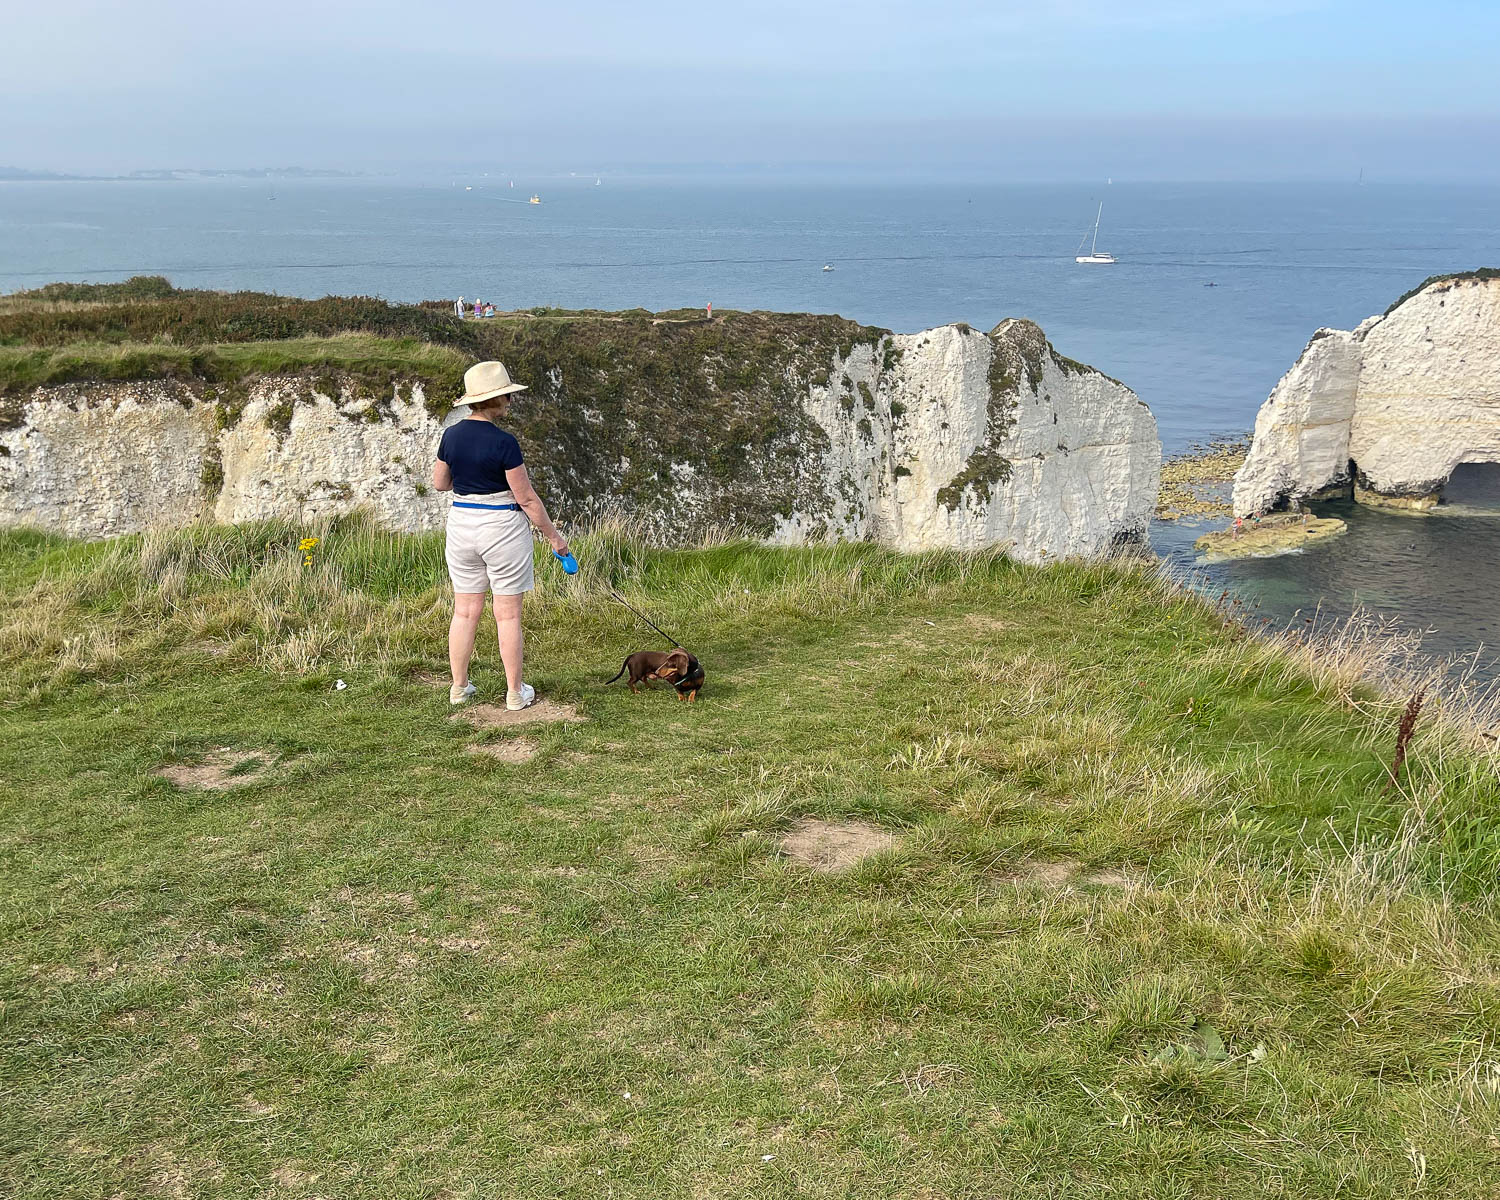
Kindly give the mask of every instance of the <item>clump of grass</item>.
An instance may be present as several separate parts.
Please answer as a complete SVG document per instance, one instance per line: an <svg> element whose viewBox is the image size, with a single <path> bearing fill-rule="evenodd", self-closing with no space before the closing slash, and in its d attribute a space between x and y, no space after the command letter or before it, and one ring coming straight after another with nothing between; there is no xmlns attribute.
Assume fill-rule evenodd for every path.
<svg viewBox="0 0 1500 1200"><path fill-rule="evenodd" d="M0 347L0 387L15 390L89 380L114 381L166 379L213 385L231 384L265 375L295 375L316 371L338 371L384 394L398 382L422 382L449 406L470 360L453 349L414 341L353 333L324 337L186 347L164 344L74 342L58 348Z"/></svg>
<svg viewBox="0 0 1500 1200"><path fill-rule="evenodd" d="M474 331L449 313L408 305L395 305L374 297L328 297L312 300L249 292L223 292L175 289L162 277L138 277L122 284L87 285L55 284L0 299L0 344L57 347L80 342L91 344L162 344L192 346L323 337L355 332L394 340L413 340L471 351L476 347Z"/></svg>

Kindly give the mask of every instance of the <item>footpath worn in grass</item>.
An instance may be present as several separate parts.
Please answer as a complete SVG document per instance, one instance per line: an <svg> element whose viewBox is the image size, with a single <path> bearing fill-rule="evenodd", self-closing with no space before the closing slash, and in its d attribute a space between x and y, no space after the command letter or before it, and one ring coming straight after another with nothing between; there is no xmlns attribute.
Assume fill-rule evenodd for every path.
<svg viewBox="0 0 1500 1200"><path fill-rule="evenodd" d="M194 531L85 546L22 533L0 541L5 706L0 711L0 1191L9 1196L714 1197L1495 1196L1500 1173L1500 959L1495 890L1500 851L1495 763L1429 706L1398 786L1386 786L1401 697L1376 697L1346 670L1246 636L1210 608L1130 566L1019 567L995 556L900 556L867 547L650 552L615 530L578 543L585 573L569 584L545 564L528 611L531 680L586 719L485 731L451 718L442 672L446 618L439 539L384 536L353 524ZM709 682L697 705L601 686L628 651L653 644L608 589L615 585L701 655ZM810 818L875 825L895 842L839 873L817 873L782 851L781 838ZM526 763L467 752L475 744L526 740ZM489 647L475 675L483 699L499 699L500 675Z"/></svg>

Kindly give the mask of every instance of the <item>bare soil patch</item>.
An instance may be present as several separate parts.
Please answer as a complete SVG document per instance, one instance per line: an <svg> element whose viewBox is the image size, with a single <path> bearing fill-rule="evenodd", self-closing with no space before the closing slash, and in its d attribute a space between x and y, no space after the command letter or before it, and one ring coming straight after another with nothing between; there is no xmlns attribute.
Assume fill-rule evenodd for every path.
<svg viewBox="0 0 1500 1200"><path fill-rule="evenodd" d="M867 822L856 820L826 820L815 818L803 818L794 824L780 842L782 852L791 861L819 872L832 873L847 869L867 857L893 846L896 841L895 835Z"/></svg>
<svg viewBox="0 0 1500 1200"><path fill-rule="evenodd" d="M1086 886L1124 888L1138 886L1141 881L1138 876L1122 869L1108 867L1089 870L1078 860L1065 859L1061 860L1029 860L1017 865L1006 874L1007 879L1017 882L1029 882L1054 887Z"/></svg>
<svg viewBox="0 0 1500 1200"><path fill-rule="evenodd" d="M288 1164L284 1164L273 1169L270 1175L271 1181L280 1188L291 1190L298 1190L306 1187L318 1179L318 1174L304 1171L295 1166Z"/></svg>
<svg viewBox="0 0 1500 1200"><path fill-rule="evenodd" d="M529 738L522 737L499 742L474 744L466 747L468 754L487 757L503 763L517 765L529 762L537 754L539 747L537 742Z"/></svg>
<svg viewBox="0 0 1500 1200"><path fill-rule="evenodd" d="M587 719L578 713L575 705L542 699L537 701L527 708L516 711L512 711L500 705L482 704L471 704L461 709L453 718L465 720L477 728L502 728L538 722L556 722L579 723Z"/></svg>
<svg viewBox="0 0 1500 1200"><path fill-rule="evenodd" d="M196 790L227 790L258 781L269 771L275 760L275 753L222 746L210 749L195 762L163 765L153 773L180 788Z"/></svg>

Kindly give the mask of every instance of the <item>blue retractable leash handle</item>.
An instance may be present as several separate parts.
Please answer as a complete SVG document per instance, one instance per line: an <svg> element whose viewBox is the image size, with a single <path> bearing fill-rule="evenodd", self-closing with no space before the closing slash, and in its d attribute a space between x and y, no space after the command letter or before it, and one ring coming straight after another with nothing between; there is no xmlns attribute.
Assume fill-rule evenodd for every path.
<svg viewBox="0 0 1500 1200"><path fill-rule="evenodd" d="M571 575L576 575L579 569L579 565L574 555L570 552L565 555L557 553L554 549L552 552L554 556L561 564L566 574Z"/></svg>

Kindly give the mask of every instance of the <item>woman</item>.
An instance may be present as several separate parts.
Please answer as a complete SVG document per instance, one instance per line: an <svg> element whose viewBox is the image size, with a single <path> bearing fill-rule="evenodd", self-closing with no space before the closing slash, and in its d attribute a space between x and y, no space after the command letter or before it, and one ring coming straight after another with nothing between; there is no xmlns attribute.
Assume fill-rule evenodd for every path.
<svg viewBox="0 0 1500 1200"><path fill-rule="evenodd" d="M450 703L461 704L477 691L467 677L487 588L491 592L501 655L507 679L507 709L521 710L535 700L534 689L523 682L522 600L533 585L533 524L561 556L569 552L567 540L557 531L530 480L517 439L498 426L508 410L510 395L527 389L512 382L504 365L493 360L476 364L464 374L465 393L454 406L471 405L468 415L443 432L433 469L433 487L455 493L447 523L446 558L456 597L449 641L451 676Z"/></svg>

